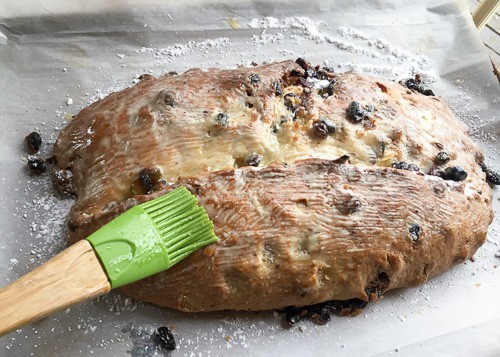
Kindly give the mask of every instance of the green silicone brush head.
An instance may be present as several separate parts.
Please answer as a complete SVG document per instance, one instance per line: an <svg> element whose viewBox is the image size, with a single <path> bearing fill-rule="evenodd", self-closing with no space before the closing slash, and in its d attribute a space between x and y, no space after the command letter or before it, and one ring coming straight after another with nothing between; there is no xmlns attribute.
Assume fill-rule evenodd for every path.
<svg viewBox="0 0 500 357"><path fill-rule="evenodd" d="M212 223L203 207L198 206L197 198L184 187L179 187L164 195L148 202L133 207L104 226L87 238L93 247L101 262L109 278L112 288L116 288L166 270L198 249L217 241Z"/></svg>

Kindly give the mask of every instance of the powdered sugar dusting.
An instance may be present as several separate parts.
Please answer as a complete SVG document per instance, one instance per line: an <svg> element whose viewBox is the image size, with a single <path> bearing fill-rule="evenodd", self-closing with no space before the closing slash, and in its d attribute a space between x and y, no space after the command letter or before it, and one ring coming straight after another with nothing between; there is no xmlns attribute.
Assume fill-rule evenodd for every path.
<svg viewBox="0 0 500 357"><path fill-rule="evenodd" d="M207 54L212 51L219 51L226 48L226 49L230 46L230 42L228 38L218 38L214 39L208 39L200 42L190 41L184 44L176 44L166 47L155 48L151 47L142 47L135 52L138 53L151 53L157 61L155 63L159 65L171 63L177 58L189 55L195 52L201 52Z"/></svg>
<svg viewBox="0 0 500 357"><path fill-rule="evenodd" d="M253 35L250 41L262 46L270 42L282 41L286 38L307 40L321 44L330 44L343 51L366 56L366 63L350 61L339 63L333 58L325 58L325 64L336 64L341 71L354 70L360 72L377 74L395 80L399 80L420 74L423 80L428 83L435 81L437 76L431 67L428 59L421 55L413 55L393 45L388 41L382 38L374 38L363 32L353 27L338 27L334 33L323 21L315 21L307 17L288 17L281 19L270 17L266 17L262 19L253 18L248 24L250 28L263 30L260 35ZM372 63L374 59L380 60L385 64L376 65ZM270 30L277 30L271 34Z"/></svg>
<svg viewBox="0 0 500 357"><path fill-rule="evenodd" d="M265 32L269 29L277 29L282 30L275 34L275 38L279 38L284 39L286 33L290 39L304 39L316 42L317 43L330 43L343 50L355 53L363 53L375 58L379 55L371 51L347 42L330 35L326 32L327 26L325 22L321 21L314 21L308 17L287 17L283 19L279 19L272 17L267 17L263 19L253 18L248 24L249 27L255 29L262 29L261 37L265 34L268 36L274 36Z"/></svg>

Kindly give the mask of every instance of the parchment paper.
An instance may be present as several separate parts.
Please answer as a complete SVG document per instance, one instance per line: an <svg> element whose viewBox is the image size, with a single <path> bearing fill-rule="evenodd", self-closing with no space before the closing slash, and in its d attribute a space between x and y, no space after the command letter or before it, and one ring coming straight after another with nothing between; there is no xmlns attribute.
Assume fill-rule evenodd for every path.
<svg viewBox="0 0 500 357"><path fill-rule="evenodd" d="M420 73L430 88L449 102L457 116L469 124L473 135L486 152L486 160L493 169L500 170L499 150L500 146L499 86L464 2L442 0L385 2L348 0L295 2L273 1L190 1L179 4L157 1L121 3L113 2L5 1L0 2L0 177L0 284L5 285L55 255L65 244L65 218L72 201L55 195L48 174L37 177L28 177L25 165L27 156L22 140L30 131L39 130L45 141L41 156L48 157L58 131L78 111L107 93L133 84L139 74L152 72L155 76L173 70L180 72L192 67L233 67L237 65L302 56L315 63L327 63L338 71L354 69L373 73L396 80ZM499 217L490 228L488 240L472 261L460 265L420 287L389 292L382 301L368 306L360 317L352 318L334 318L324 327L303 321L291 329L284 328L281 316L274 312L247 313L241 312L185 314L135 302L116 293L95 301L85 303L26 327L0 339L0 356L111 356L124 355L145 356L159 353L150 337L154 328L164 325L172 327L179 348L171 355L270 355L274 356L391 355L500 355L499 258L494 256L500 249ZM498 217L500 202L496 187L494 205Z"/></svg>

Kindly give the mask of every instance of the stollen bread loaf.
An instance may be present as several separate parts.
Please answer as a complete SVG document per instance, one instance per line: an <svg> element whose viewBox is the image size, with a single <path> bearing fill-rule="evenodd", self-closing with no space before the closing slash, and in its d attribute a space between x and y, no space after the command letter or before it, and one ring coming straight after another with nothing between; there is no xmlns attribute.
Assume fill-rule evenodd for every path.
<svg viewBox="0 0 500 357"><path fill-rule="evenodd" d="M300 59L232 69L193 69L179 75L169 74L157 79L147 74L133 87L114 93L82 110L61 132L54 146L55 169L53 175L58 188L77 196L69 217L69 242L73 243L85 237L130 207L152 199L182 185L196 195L212 220L220 241L199 250L167 271L122 288L124 293L141 300L185 311L258 310L309 305L331 300L376 300L387 290L420 284L471 257L484 241L492 217L492 191L481 168L483 154L468 136L466 125L456 119L447 105L430 91L419 90L418 77L410 86L353 72L338 74Z"/></svg>

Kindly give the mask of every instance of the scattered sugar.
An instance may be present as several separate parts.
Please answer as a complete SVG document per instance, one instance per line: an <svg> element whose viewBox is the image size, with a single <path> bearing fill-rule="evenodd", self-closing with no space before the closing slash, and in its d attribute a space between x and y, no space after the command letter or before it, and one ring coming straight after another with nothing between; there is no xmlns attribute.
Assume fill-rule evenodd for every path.
<svg viewBox="0 0 500 357"><path fill-rule="evenodd" d="M277 34L275 36L284 36L284 32L288 34L291 39L304 39L313 41L317 43L329 43L334 45L340 49L355 53L364 53L374 57L376 56L376 54L367 49L362 48L350 43L344 41L334 36L329 35L325 30L327 27L326 23L322 21L314 21L308 17L287 17L282 19L278 19L273 17L267 17L263 19L252 19L248 24L249 27L255 29L280 29L285 31ZM288 29L292 30L288 33Z"/></svg>
<svg viewBox="0 0 500 357"><path fill-rule="evenodd" d="M270 17L260 19L254 18L247 25L253 29L262 29L261 35L253 35L249 41L259 45L282 41L286 37L299 40L307 40L321 44L330 44L343 51L353 53L366 55L366 63L352 62L351 61L338 63L334 58L326 58L326 64L335 63L341 71L354 70L360 72L377 74L390 79L397 80L412 77L418 73L426 83L434 82L438 77L432 69L429 60L423 55L413 55L393 45L387 40L380 38L374 38L363 32L353 27L339 27L336 31L340 37L331 34L329 27L323 21L315 21L307 17L288 17L281 19ZM371 62L375 59L387 64L375 65ZM270 34L270 30L278 30ZM292 55L287 51L284 55Z"/></svg>
<svg viewBox="0 0 500 357"><path fill-rule="evenodd" d="M208 51L225 49L229 51L230 42L228 38L217 38L215 39L209 39L202 41L190 41L184 44L176 44L166 47L142 47L134 52L139 53L146 53L153 54L153 56L156 60L155 64L158 65L172 63L176 58L189 55L198 52L210 53Z"/></svg>
<svg viewBox="0 0 500 357"><path fill-rule="evenodd" d="M284 39L284 35L281 33L275 34L271 34L266 31L266 29L265 29L258 35L252 35L252 36L249 41L250 42L260 45L265 45L269 43L273 43L282 41Z"/></svg>

